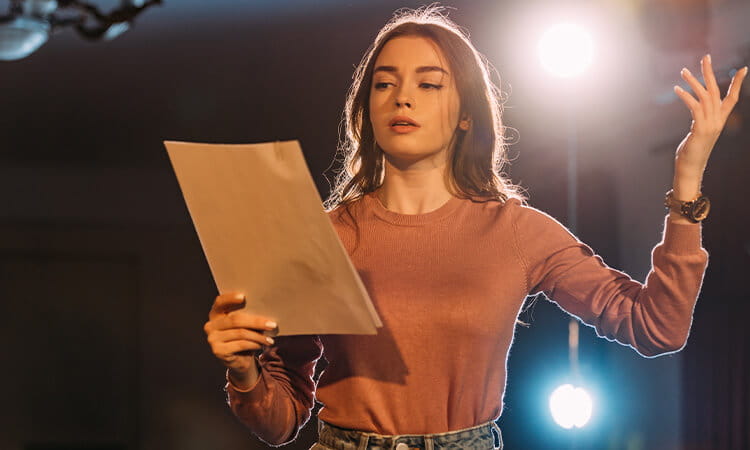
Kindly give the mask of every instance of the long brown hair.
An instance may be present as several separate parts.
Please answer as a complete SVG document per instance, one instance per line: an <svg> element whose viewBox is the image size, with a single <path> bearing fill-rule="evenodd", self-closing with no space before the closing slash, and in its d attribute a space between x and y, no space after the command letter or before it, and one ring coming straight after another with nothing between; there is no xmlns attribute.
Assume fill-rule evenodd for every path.
<svg viewBox="0 0 750 450"><path fill-rule="evenodd" d="M384 161L383 152L376 143L369 113L369 101L375 61L385 44L393 38L403 36L418 36L430 39L442 50L454 74L460 99L460 116L471 119L468 131L456 130L450 146L451 150L446 173L446 185L453 195L464 198L504 201L513 197L525 202L521 187L511 183L503 171L508 162L506 141L503 133L501 92L490 79L491 70L487 61L474 47L465 33L443 13L443 7L427 6L415 10L403 9L396 12L393 17L380 31L355 71L344 109L344 135L340 142L336 159L342 166L337 172L334 185L324 207L329 211L341 205L348 205L381 186L384 175Z"/></svg>

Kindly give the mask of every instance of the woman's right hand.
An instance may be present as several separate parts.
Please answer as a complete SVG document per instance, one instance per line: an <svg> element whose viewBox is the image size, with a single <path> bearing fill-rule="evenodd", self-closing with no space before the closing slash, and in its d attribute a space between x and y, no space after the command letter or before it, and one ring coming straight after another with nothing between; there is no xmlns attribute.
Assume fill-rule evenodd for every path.
<svg viewBox="0 0 750 450"><path fill-rule="evenodd" d="M258 368L255 361L254 352L263 347L274 343L273 338L263 335L263 331L274 330L278 325L269 318L244 311L245 301L244 295L240 293L228 293L218 295L209 313L209 319L204 326L208 342L214 355L228 368L235 379L246 382L257 378Z"/></svg>

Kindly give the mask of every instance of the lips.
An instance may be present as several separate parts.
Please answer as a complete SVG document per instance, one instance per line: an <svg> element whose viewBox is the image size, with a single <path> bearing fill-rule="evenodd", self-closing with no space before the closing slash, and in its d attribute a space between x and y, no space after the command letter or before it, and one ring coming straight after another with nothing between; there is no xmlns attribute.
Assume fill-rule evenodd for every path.
<svg viewBox="0 0 750 450"><path fill-rule="evenodd" d="M389 127L419 127L420 125L414 120L407 116L396 116L391 119L389 123Z"/></svg>

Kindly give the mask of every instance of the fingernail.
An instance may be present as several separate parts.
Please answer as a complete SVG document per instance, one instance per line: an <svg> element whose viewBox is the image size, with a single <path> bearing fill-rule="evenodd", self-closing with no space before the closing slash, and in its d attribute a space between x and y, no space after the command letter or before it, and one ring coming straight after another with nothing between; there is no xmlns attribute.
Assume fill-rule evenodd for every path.
<svg viewBox="0 0 750 450"><path fill-rule="evenodd" d="M711 63L711 55L709 54L706 55L708 63Z"/></svg>
<svg viewBox="0 0 750 450"><path fill-rule="evenodd" d="M239 293L235 295L235 299L239 300L244 299L244 295L240 293Z"/></svg>
<svg viewBox="0 0 750 450"><path fill-rule="evenodd" d="M267 327L272 329L277 327L277 323L273 321L268 321L265 323L266 327Z"/></svg>
<svg viewBox="0 0 750 450"><path fill-rule="evenodd" d="M275 342L273 338L269 337L266 337L266 341L270 344L272 345Z"/></svg>

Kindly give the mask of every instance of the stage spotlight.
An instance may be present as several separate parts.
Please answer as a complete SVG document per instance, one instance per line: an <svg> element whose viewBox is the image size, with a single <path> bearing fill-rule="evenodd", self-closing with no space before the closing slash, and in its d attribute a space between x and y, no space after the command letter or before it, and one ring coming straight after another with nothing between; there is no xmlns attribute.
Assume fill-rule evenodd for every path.
<svg viewBox="0 0 750 450"><path fill-rule="evenodd" d="M574 427L581 428L586 425L592 416L593 404L591 397L583 388L575 387L570 384L564 384L556 389L550 396L549 405L553 418L558 425L566 429L570 429Z"/></svg>
<svg viewBox="0 0 750 450"><path fill-rule="evenodd" d="M35 51L48 40L52 27L48 17L58 8L56 0L38 0L22 2L14 1L10 3L10 16L0 17L0 60L11 61L24 58Z"/></svg>
<svg viewBox="0 0 750 450"><path fill-rule="evenodd" d="M48 40L49 36L50 26L48 22L30 17L17 17L4 21L0 21L0 60L7 61L11 61L24 58L35 51Z"/></svg>
<svg viewBox="0 0 750 450"><path fill-rule="evenodd" d="M114 39L130 28L137 16L153 5L161 4L163 0L120 0L120 7L104 14L96 4L89 3L84 0L10 0L9 13L5 16L0 16L0 61L14 61L28 56L49 40L51 34L65 27L73 27L81 37L92 41ZM76 11L79 15L69 16L57 15L66 11Z"/></svg>
<svg viewBox="0 0 750 450"><path fill-rule="evenodd" d="M592 39L588 32L582 28L573 24L564 23L553 26L542 35L538 44L538 52L541 64L548 71L554 75L566 78L581 74L591 63L593 58L594 48Z"/></svg>

